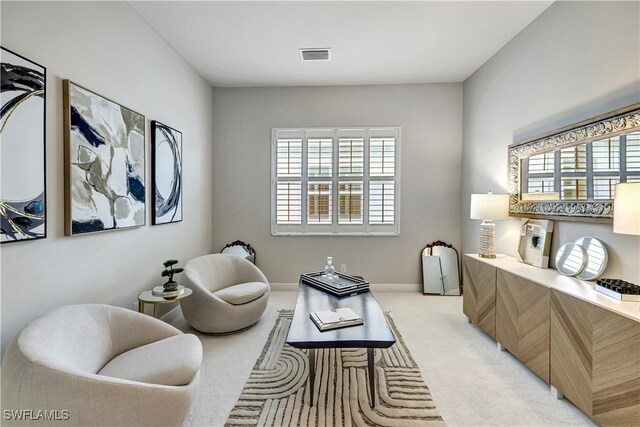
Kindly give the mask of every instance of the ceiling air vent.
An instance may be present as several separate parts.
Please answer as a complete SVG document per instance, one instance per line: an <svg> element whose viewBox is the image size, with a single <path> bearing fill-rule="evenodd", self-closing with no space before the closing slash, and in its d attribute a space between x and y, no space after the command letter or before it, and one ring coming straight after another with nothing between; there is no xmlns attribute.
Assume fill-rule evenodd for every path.
<svg viewBox="0 0 640 427"><path fill-rule="evenodd" d="M300 57L302 61L326 61L330 60L330 48L310 48L308 49L299 49Z"/></svg>

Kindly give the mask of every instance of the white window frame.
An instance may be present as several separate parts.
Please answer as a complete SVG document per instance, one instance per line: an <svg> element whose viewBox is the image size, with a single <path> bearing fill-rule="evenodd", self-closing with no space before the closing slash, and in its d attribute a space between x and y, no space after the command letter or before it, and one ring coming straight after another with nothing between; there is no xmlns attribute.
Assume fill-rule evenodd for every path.
<svg viewBox="0 0 640 427"><path fill-rule="evenodd" d="M329 128L273 128L271 134L271 235L276 236L343 235L359 236L399 236L400 230L401 160L400 156L401 138L401 128L397 126L385 127L351 127ZM302 219L301 224L277 224L276 218L277 166L277 139L302 139L302 175L299 180L302 184ZM369 224L369 185L372 180L387 181L394 181L394 224ZM332 224L307 224L307 199L308 183L315 181L332 181ZM363 224L338 224L338 205L339 189L338 182L345 181L363 182ZM307 150L307 142L308 138L332 138L333 144L333 165L331 178L308 177ZM394 176L378 177L371 177L369 173L369 138L386 138L395 138L395 159ZM340 177L338 164L339 146L339 138L364 138L364 167L363 176L353 177Z"/></svg>

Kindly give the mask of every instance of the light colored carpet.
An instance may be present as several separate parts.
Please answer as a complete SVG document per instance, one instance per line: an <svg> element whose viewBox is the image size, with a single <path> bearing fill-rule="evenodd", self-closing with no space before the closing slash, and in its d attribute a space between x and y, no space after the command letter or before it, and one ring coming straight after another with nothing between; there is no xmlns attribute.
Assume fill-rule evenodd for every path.
<svg viewBox="0 0 640 427"><path fill-rule="evenodd" d="M442 416L450 426L597 426L594 422L567 400L557 400L550 394L548 385L507 352L498 351L494 341L473 324L468 324L462 312L462 297L423 296L416 293L375 292L375 296L384 311L390 311L396 325L430 389L434 401ZM201 427L208 426L220 427L225 424L260 354L278 316L278 308L294 309L297 293L293 291L273 291L270 296L269 305L263 317L254 327L236 334L221 336L201 336L204 352L198 396L185 425ZM181 317L172 324L185 332L195 332Z"/></svg>
<svg viewBox="0 0 640 427"><path fill-rule="evenodd" d="M294 348L285 343L293 315L292 311L282 311L279 316L260 356L227 422L227 426L259 425L264 426L366 426L370 425L389 426L411 426L446 425L435 407L427 386L422 379L420 371L412 358L392 320L388 318L397 340L395 345L387 349L375 349L376 391L374 398L376 403L374 408L370 407L367 373L367 355L365 349L319 349L316 354L316 380L314 386L314 407L309 406L309 393L308 378L309 368L307 351Z"/></svg>

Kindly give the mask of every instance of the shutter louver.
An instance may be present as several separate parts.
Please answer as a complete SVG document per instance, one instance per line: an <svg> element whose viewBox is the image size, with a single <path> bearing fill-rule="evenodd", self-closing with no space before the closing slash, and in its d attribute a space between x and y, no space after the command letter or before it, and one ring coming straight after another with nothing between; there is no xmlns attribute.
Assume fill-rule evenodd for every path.
<svg viewBox="0 0 640 427"><path fill-rule="evenodd" d="M307 204L308 208L307 219L308 224L332 224L332 195L331 191L332 187L332 182L314 182L308 184L308 199Z"/></svg>
<svg viewBox="0 0 640 427"><path fill-rule="evenodd" d="M375 177L380 177L395 176L395 138L370 138L370 167L370 176Z"/></svg>
<svg viewBox="0 0 640 427"><path fill-rule="evenodd" d="M364 139L360 138L339 138L339 177L359 176L363 176L364 170Z"/></svg>
<svg viewBox="0 0 640 427"><path fill-rule="evenodd" d="M393 224L395 219L395 181L370 181L369 202L369 224Z"/></svg>
<svg viewBox="0 0 640 427"><path fill-rule="evenodd" d="M302 171L302 140L298 139L279 139L277 142L277 177L301 177Z"/></svg>
<svg viewBox="0 0 640 427"><path fill-rule="evenodd" d="M332 173L333 153L333 143L332 139L321 139L308 139L308 152L307 156L308 160L308 177L331 177Z"/></svg>
<svg viewBox="0 0 640 427"><path fill-rule="evenodd" d="M626 136L626 168L627 172L640 172L640 133L634 133Z"/></svg>
<svg viewBox="0 0 640 427"><path fill-rule="evenodd" d="M598 141L594 141L592 145L593 171L619 171L620 167L620 141L619 137L615 137L609 139Z"/></svg>
<svg viewBox="0 0 640 427"><path fill-rule="evenodd" d="M541 173L554 173L554 159L555 157L553 152L552 152L535 155L528 158L528 163L529 161L528 170L529 175Z"/></svg>
<svg viewBox="0 0 640 427"><path fill-rule="evenodd" d="M300 181L288 181L283 182L278 182L276 186L276 208L277 216L276 220L278 224L302 224L302 185Z"/></svg>
<svg viewBox="0 0 640 427"><path fill-rule="evenodd" d="M363 182L339 182L338 207L338 220L339 224L363 224Z"/></svg>

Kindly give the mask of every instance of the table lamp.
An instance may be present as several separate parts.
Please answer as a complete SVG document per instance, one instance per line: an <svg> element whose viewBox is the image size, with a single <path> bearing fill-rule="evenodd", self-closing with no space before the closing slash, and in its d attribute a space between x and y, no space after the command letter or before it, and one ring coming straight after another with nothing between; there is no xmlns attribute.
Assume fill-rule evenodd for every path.
<svg viewBox="0 0 640 427"><path fill-rule="evenodd" d="M613 232L619 234L640 235L640 182L633 182L631 183L621 183L616 185L614 201L613 226Z"/></svg>
<svg viewBox="0 0 640 427"><path fill-rule="evenodd" d="M495 258L495 225L492 221L499 220L504 220L508 218L508 194L493 194L490 192L487 194L471 194L470 218L483 220L480 226L480 249L479 256L485 258Z"/></svg>

